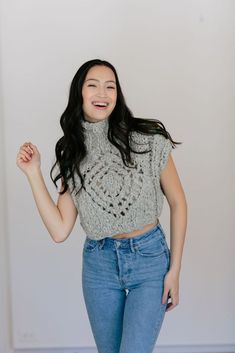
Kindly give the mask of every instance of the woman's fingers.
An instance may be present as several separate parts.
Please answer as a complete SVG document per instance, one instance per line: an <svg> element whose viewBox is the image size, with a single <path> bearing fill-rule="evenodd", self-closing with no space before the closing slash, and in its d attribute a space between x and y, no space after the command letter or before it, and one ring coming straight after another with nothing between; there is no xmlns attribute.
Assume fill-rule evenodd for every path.
<svg viewBox="0 0 235 353"><path fill-rule="evenodd" d="M168 303L166 309L166 311L169 311L175 308L179 303L179 298L177 294L173 295L170 295L171 300L172 301Z"/></svg>
<svg viewBox="0 0 235 353"><path fill-rule="evenodd" d="M28 152L33 153L33 150L30 146L29 144L27 147L24 148L26 148Z"/></svg>
<svg viewBox="0 0 235 353"><path fill-rule="evenodd" d="M33 149L29 146L25 147L24 147L28 152L32 154L33 153Z"/></svg>
<svg viewBox="0 0 235 353"><path fill-rule="evenodd" d="M169 287L168 289L166 285L165 284L164 291L162 299L162 304L165 304L167 301L169 291Z"/></svg>
<svg viewBox="0 0 235 353"><path fill-rule="evenodd" d="M20 154L24 156L29 160L31 159L31 152L28 152L30 151L26 148L28 147L22 147L20 153Z"/></svg>
<svg viewBox="0 0 235 353"><path fill-rule="evenodd" d="M40 168L41 161L40 158L40 154L36 146L34 145L30 142L25 142L25 143L21 145L17 154L16 163L19 168L27 175L30 171L36 168Z"/></svg>
<svg viewBox="0 0 235 353"><path fill-rule="evenodd" d="M167 303L166 310L167 311L169 311L175 308L179 303L179 276L174 273L173 271L169 271L166 275L164 281L164 289L163 298L163 303ZM167 302L167 299L170 299L171 301L172 302Z"/></svg>
<svg viewBox="0 0 235 353"><path fill-rule="evenodd" d="M32 147L34 146L29 142L25 142L24 144L20 146L20 149L18 154L19 158L23 159L25 161L30 161L34 152Z"/></svg>
<svg viewBox="0 0 235 353"><path fill-rule="evenodd" d="M25 156L25 154L21 152L19 152L18 155L18 159L20 159L26 162L27 162L31 159L29 157Z"/></svg>
<svg viewBox="0 0 235 353"><path fill-rule="evenodd" d="M28 157L31 158L32 153L31 152L28 148L29 147L24 147L22 152Z"/></svg>

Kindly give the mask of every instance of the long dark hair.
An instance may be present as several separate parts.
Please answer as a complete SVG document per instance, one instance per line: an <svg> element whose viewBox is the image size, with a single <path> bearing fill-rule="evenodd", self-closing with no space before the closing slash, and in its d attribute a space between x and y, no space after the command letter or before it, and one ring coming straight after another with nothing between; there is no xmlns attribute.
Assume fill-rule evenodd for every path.
<svg viewBox="0 0 235 353"><path fill-rule="evenodd" d="M68 181L71 177L75 188L74 172L76 171L81 180L81 187L78 191L84 186L84 180L79 168L80 162L85 158L86 154L85 137L82 122L84 118L82 106L83 102L82 93L82 86L89 69L96 65L107 66L113 71L116 79L117 95L117 99L115 107L109 117L108 140L119 149L124 164L131 168L126 162L132 164L132 161L130 152L137 153L146 153L151 151L136 151L131 148L129 141L129 136L132 131L136 131L140 133L149 134L162 134L171 141L173 149L176 144L181 144L181 142L173 141L169 133L161 121L154 119L149 119L135 118L130 110L127 106L120 85L116 70L112 64L104 60L94 59L86 62L78 69L72 81L70 86L68 104L60 119L60 124L64 134L57 142L55 148L56 161L50 171L50 176L57 189L56 181L62 178L63 190L58 193L63 194L68 190ZM59 168L59 173L54 179L52 173L57 164Z"/></svg>

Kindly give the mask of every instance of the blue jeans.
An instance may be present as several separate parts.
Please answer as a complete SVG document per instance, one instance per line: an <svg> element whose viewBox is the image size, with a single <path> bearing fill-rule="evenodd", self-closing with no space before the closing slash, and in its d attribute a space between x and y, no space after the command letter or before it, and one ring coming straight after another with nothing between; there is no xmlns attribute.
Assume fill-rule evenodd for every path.
<svg viewBox="0 0 235 353"><path fill-rule="evenodd" d="M170 263L170 253L162 226L159 223L143 234L129 238L116 239L109 237L99 240L94 240L86 237L83 248L82 279L82 284L84 299L91 328L99 353L152 353L163 322L167 303L162 304L162 299L164 288L164 276L168 272Z"/></svg>

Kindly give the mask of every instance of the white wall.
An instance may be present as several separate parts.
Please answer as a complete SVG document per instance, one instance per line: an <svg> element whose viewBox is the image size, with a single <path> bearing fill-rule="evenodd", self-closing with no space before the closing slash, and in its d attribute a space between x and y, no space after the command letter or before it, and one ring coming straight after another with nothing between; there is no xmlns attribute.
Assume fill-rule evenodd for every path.
<svg viewBox="0 0 235 353"><path fill-rule="evenodd" d="M41 154L43 175L52 197L57 201L57 193L49 176L49 171L54 161L54 146L61 134L59 119L67 103L69 85L79 66L84 62L93 58L101 58L110 61L117 69L128 105L137 117L154 117L162 121L175 140L184 142L172 152L188 201L188 226L182 264L180 284L180 304L174 310L167 313L158 341L159 346L169 346L167 351L228 351L235 351L234 319L235 315L234 256L234 181L235 173L233 152L234 146L234 113L235 59L234 26L235 2L227 0L184 0L146 1L116 0L58 1L4 0L0 3L2 8L1 39L1 111L2 115L1 126L0 154L2 162L0 178L1 203L0 292L1 315L0 344L1 353L15 352L20 348L45 348L45 352L53 348L64 348L72 352L82 352L81 347L95 346L89 325L81 290L81 257L82 245L85 237L78 220L72 233L65 243L57 244L52 241L39 216L27 179L17 167L15 161L19 146L26 141L36 144ZM166 200L164 210L160 220L167 232L169 242L169 210Z"/></svg>

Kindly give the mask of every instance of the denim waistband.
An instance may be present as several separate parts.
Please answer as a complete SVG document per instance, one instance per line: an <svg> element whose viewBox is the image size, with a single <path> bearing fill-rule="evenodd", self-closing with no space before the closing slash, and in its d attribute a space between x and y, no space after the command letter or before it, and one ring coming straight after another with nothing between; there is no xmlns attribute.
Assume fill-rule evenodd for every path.
<svg viewBox="0 0 235 353"><path fill-rule="evenodd" d="M165 237L165 236L164 232L160 223L159 223L154 226L154 227L147 231L139 235L128 238L119 238L106 237L98 241L99 242L101 247L102 247L104 243L108 244L111 246L115 243L119 245L121 247L131 247L136 244L140 244L146 240L147 237L148 239L152 236L155 236L155 234L158 230L159 232L159 236L161 236Z"/></svg>

